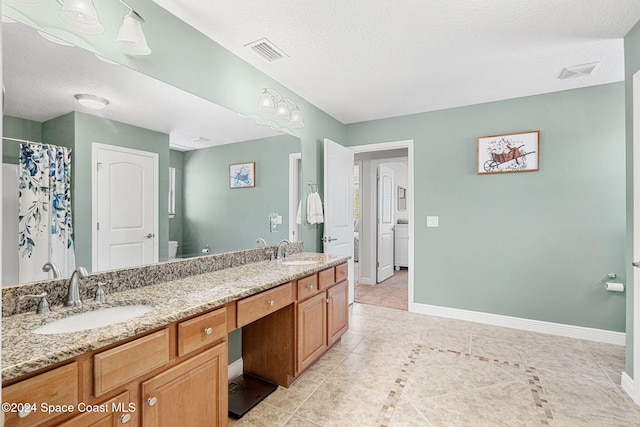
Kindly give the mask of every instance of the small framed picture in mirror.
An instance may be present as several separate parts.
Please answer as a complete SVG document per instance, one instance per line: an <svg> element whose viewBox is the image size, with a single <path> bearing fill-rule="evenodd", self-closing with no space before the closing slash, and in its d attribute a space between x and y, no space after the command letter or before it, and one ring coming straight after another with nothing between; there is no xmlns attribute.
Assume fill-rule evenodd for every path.
<svg viewBox="0 0 640 427"><path fill-rule="evenodd" d="M229 188L242 188L255 187L255 162L246 162L248 163L229 164Z"/></svg>

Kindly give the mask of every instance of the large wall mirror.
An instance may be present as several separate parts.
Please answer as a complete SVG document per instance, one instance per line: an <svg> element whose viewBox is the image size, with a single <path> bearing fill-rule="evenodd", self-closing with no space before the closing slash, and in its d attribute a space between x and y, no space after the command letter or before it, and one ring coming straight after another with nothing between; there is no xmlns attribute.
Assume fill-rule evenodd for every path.
<svg viewBox="0 0 640 427"><path fill-rule="evenodd" d="M273 244L289 237L289 171L292 154L300 152L300 141L294 137L255 123L208 101L71 45L63 45L23 23L3 23L3 75L5 92L3 118L3 286L51 278L53 270L46 272L41 269L47 261L55 261L63 276L69 273L68 265L82 266L95 271L163 261L174 256L194 256L255 247L258 236ZM229 184L229 165L255 163L254 186L233 188ZM86 95L101 97L109 103L102 109L91 109L79 104L76 95ZM271 232L269 218L274 213L283 216L283 223ZM69 222L73 230L72 235L63 234ZM70 174L69 189L65 188L64 177ZM48 192L48 203L38 197ZM69 260L69 248L73 249L74 260ZM66 213L70 208L72 221L67 221ZM60 233L43 238L54 229ZM101 100L88 99L89 106Z"/></svg>

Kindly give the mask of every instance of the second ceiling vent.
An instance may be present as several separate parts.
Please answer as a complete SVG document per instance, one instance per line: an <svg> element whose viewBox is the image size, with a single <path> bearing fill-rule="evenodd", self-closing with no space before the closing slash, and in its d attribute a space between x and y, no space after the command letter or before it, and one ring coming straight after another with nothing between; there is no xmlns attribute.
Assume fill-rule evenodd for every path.
<svg viewBox="0 0 640 427"><path fill-rule="evenodd" d="M258 55L264 59L269 62L273 62L284 59L289 56L285 53L269 40L266 38L261 39L245 45L245 47L248 47L254 51Z"/></svg>
<svg viewBox="0 0 640 427"><path fill-rule="evenodd" d="M590 63L582 64L563 68L563 69L558 77L560 79L566 79L570 78L586 76L591 74L599 64L601 62L594 62Z"/></svg>

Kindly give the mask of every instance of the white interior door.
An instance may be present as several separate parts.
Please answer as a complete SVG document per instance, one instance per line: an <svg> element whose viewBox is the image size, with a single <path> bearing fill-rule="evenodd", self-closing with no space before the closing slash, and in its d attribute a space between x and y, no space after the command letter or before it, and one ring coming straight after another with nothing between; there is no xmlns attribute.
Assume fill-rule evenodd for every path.
<svg viewBox="0 0 640 427"><path fill-rule="evenodd" d="M378 185L377 194L378 207L377 211L377 284L393 276L394 250L394 199L393 195L394 191L394 170L382 164L378 165L378 177L377 181Z"/></svg>
<svg viewBox="0 0 640 427"><path fill-rule="evenodd" d="M328 139L324 139L324 212L325 216L324 235L324 252L331 254L350 256L348 272L349 290L349 303L354 302L354 267L353 263L354 249L353 200L353 176L354 152Z"/></svg>
<svg viewBox="0 0 640 427"><path fill-rule="evenodd" d="M158 262L158 155L153 153L94 143L94 213L95 225L94 229L93 272L148 264Z"/></svg>

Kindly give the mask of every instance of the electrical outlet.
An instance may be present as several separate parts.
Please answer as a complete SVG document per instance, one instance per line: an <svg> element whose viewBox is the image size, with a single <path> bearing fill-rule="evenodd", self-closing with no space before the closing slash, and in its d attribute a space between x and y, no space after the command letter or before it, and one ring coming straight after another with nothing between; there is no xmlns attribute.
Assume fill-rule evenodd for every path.
<svg viewBox="0 0 640 427"><path fill-rule="evenodd" d="M436 228L439 227L439 217L437 216L427 216L426 219L426 227L432 228Z"/></svg>

